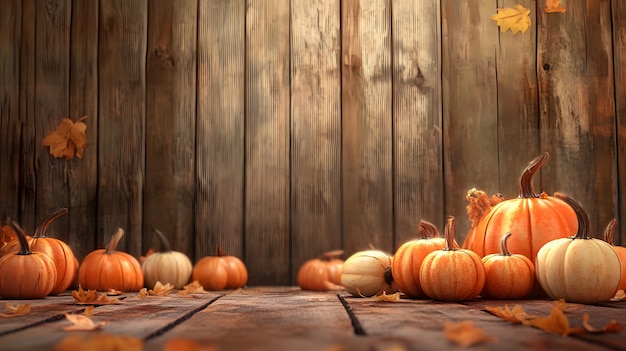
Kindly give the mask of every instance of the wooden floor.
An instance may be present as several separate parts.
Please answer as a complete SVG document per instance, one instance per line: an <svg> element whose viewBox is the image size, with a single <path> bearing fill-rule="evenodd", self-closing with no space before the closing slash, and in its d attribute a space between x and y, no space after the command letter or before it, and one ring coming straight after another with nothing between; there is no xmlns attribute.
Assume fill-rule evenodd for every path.
<svg viewBox="0 0 626 351"><path fill-rule="evenodd" d="M321 293L303 291L296 287L248 287L240 290L217 292L183 297L174 292L164 297L150 296L141 298L136 294L123 294L120 303L96 306L90 318L96 323L107 321L106 325L96 331L66 331L62 328L71 325L64 313L82 313L87 306L77 304L69 292L53 297L37 300L0 300L0 311L7 304L30 304L31 312L20 316L0 318L0 350L60 350L59 346L78 340L85 343L98 339L100 346L119 337L133 337L123 342L128 350L134 341L143 346L143 350L165 350L169 347L184 351L183 343L191 345L187 350L321 350L325 351L366 350L400 351L407 350L455 350L463 348L450 341L444 333L445 322L471 321L495 340L471 346L471 350L626 350L626 330L609 333L585 333L567 337L548 333L543 330L506 321L485 311L486 306L520 305L530 314L549 315L553 303L549 300L502 301L482 300L460 303L446 303L423 300L400 299L395 301L383 301L371 298L354 298L342 291ZM572 326L581 326L583 313L590 314L589 324L598 328L614 319L626 327L626 301L615 301L597 305L566 304L565 313ZM96 339L103 335L111 338ZM77 349L88 350L80 345Z"/></svg>

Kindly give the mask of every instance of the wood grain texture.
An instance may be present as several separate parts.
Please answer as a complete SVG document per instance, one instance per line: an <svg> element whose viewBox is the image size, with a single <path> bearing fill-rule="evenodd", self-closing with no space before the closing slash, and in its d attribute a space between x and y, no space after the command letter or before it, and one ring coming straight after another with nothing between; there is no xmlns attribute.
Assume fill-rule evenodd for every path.
<svg viewBox="0 0 626 351"><path fill-rule="evenodd" d="M146 90L147 0L129 2L121 0L106 0L100 2L99 82L98 141L98 245L102 247L119 228L123 228L126 233L120 242L119 249L138 257L141 253L143 222L142 224L145 157L145 106Z"/></svg>
<svg viewBox="0 0 626 351"><path fill-rule="evenodd" d="M440 9L438 1L424 0L420 1L393 1L392 18L393 38L392 42L393 72L393 138L394 226L395 230L394 243L395 248L415 237L421 218L441 225L445 217L444 209L442 139L442 117L440 23Z"/></svg>
<svg viewBox="0 0 626 351"><path fill-rule="evenodd" d="M300 266L304 261L319 256L324 252L342 248L341 213L341 105L340 44L341 34L339 22L340 14L340 1L325 1L293 0L291 4L292 13L291 18L292 27L291 42L291 182L291 259L292 265L291 282L295 284L295 277Z"/></svg>
<svg viewBox="0 0 626 351"><path fill-rule="evenodd" d="M146 156L145 189L143 203L143 252L154 247L157 251L161 248L158 238L153 233L153 229L158 229L168 238L173 250L179 251L193 257L195 241L194 211L196 175L195 170L196 122L196 83L197 69L196 64L197 0L175 1L149 1L146 91Z"/></svg>
<svg viewBox="0 0 626 351"><path fill-rule="evenodd" d="M344 247L348 255L368 247L368 243L381 250L391 251L393 243L392 111L392 84L391 39L391 2L386 0L370 1L349 0L342 3L342 170Z"/></svg>
<svg viewBox="0 0 626 351"><path fill-rule="evenodd" d="M244 208L245 174L244 167L245 147L245 1L210 1L200 0L199 4L198 25L198 85L196 127L197 201L195 219L196 232L195 253L197 259L203 256L215 254L219 245L230 255L244 259Z"/></svg>
<svg viewBox="0 0 626 351"><path fill-rule="evenodd" d="M465 238L470 226L466 213L466 204L465 197L468 189L475 187L482 189L491 194L499 191L498 160L498 115L496 73L496 51L498 35L498 28L489 18L494 12L494 3L477 0L461 1L445 0L441 2L442 12L442 52L443 117L444 133L443 139L445 206L446 215L454 215L457 219L457 232L459 243Z"/></svg>
<svg viewBox="0 0 626 351"><path fill-rule="evenodd" d="M68 235L67 240L75 255L80 260L97 245L96 239L97 223L93 220L97 214L97 190L98 124L98 49L99 7L97 3L88 1L79 2L73 1L72 6L72 13L81 15L72 17L71 29L69 117L74 120L87 116L84 121L87 125L86 135L87 145L82 159L76 158L68 163L70 184L69 191Z"/></svg>
<svg viewBox="0 0 626 351"><path fill-rule="evenodd" d="M0 193L0 221L4 221L6 216L15 219L19 219L19 204L20 156L21 152L20 145L21 141L20 100L20 48L21 40L22 2L18 0L0 2L0 158L1 162L0 181Z"/></svg>
<svg viewBox="0 0 626 351"><path fill-rule="evenodd" d="M542 14L538 20L537 38L538 74L540 82L540 99L541 149L550 153L551 158L541 171L541 188L551 194L555 191L564 193L578 201L590 216L591 233L598 238L611 219L618 215L617 198L617 155L615 146L614 79L611 61L613 57L612 38L610 23L610 1L568 3L566 15Z"/></svg>
<svg viewBox="0 0 626 351"><path fill-rule="evenodd" d="M617 163L617 183L619 186L617 190L619 209L617 226L615 229L615 242L626 247L626 204L626 194L623 189L626 189L626 164L626 3L623 2L611 1L612 8L614 57L613 62L614 62L615 104L616 137Z"/></svg>
<svg viewBox="0 0 626 351"><path fill-rule="evenodd" d="M273 285L288 284L290 271L290 247L289 243L290 205L289 149L290 141L289 122L290 102L289 41L290 37L289 20L289 1L285 0L268 2L260 0L247 2L246 23L246 71L245 168L245 262L249 268L249 284L269 283Z"/></svg>

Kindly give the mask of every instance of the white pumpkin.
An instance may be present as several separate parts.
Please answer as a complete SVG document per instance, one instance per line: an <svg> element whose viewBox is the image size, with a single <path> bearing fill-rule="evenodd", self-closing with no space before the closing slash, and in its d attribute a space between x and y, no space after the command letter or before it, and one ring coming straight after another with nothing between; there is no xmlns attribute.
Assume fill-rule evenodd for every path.
<svg viewBox="0 0 626 351"><path fill-rule="evenodd" d="M380 295L384 292L387 294L395 293L399 290L393 281L391 270L392 256L380 250L366 250L355 253L346 260L343 265L341 277L341 283L348 292L356 297L368 297Z"/></svg>
<svg viewBox="0 0 626 351"><path fill-rule="evenodd" d="M168 241L160 231L154 230L162 244L162 248L161 252L156 252L147 256L142 264L145 286L152 289L158 280L163 284L169 284L173 285L175 289L180 289L189 282L192 272L193 266L191 261L187 255L181 252L173 251Z"/></svg>

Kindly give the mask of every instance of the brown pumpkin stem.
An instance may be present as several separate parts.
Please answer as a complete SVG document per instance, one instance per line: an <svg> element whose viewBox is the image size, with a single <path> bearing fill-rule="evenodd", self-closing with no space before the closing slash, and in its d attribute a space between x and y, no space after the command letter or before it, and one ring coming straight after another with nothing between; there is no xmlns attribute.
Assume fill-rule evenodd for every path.
<svg viewBox="0 0 626 351"><path fill-rule="evenodd" d="M519 183L519 198L539 198L540 194L535 193L533 188L532 181L533 177L537 172L545 163L549 157L548 152L545 152L539 156L529 163L529 164L523 171L520 178Z"/></svg>
<svg viewBox="0 0 626 351"><path fill-rule="evenodd" d="M447 217L447 224L444 233L444 235L446 243L446 247L444 250L448 251L452 251L457 249L454 247L455 236L454 235L455 221L455 217L451 215Z"/></svg>
<svg viewBox="0 0 626 351"><path fill-rule="evenodd" d="M501 256L509 256L511 255L508 249L507 242L512 233L508 232L506 234L502 236L500 243L501 251Z"/></svg>
<svg viewBox="0 0 626 351"><path fill-rule="evenodd" d="M616 226L617 222L617 221L614 217L607 225L604 231L603 236L603 240L611 245L614 245L614 230Z"/></svg>
<svg viewBox="0 0 626 351"><path fill-rule="evenodd" d="M324 253L321 257L322 260L329 261L333 259L339 258L344 252L343 250L339 249L340 250L335 250Z"/></svg>
<svg viewBox="0 0 626 351"><path fill-rule="evenodd" d="M216 255L219 257L226 256L226 254L222 247L220 246L222 245L218 245L216 251Z"/></svg>
<svg viewBox="0 0 626 351"><path fill-rule="evenodd" d="M165 253L170 252L172 251L171 246L169 242L163 233L157 229L153 229L153 230L157 236L158 236L161 243L161 252Z"/></svg>
<svg viewBox="0 0 626 351"><path fill-rule="evenodd" d="M424 220L420 220L418 231L419 237L420 239L424 239L435 238L440 236L440 233L436 226L432 223Z"/></svg>
<svg viewBox="0 0 626 351"><path fill-rule="evenodd" d="M68 213L68 208L63 207L55 212L47 218L37 227L33 236L35 238L46 237L46 233L48 228L51 223L59 217Z"/></svg>
<svg viewBox="0 0 626 351"><path fill-rule="evenodd" d="M578 230L576 234L570 238L577 239L593 239L589 234L589 217L587 213L577 201L566 195L555 191L554 197L559 199L565 202L573 209L576 214L577 219L578 223Z"/></svg>
<svg viewBox="0 0 626 351"><path fill-rule="evenodd" d="M116 251L116 248L120 240L124 234L124 230L122 228L118 228L117 232L112 236L106 248L106 253L112 253Z"/></svg>
<svg viewBox="0 0 626 351"><path fill-rule="evenodd" d="M6 223L13 227L14 231L15 229L16 236L20 246L20 250L16 253L19 255L28 255L32 254L24 231L19 225L9 218Z"/></svg>

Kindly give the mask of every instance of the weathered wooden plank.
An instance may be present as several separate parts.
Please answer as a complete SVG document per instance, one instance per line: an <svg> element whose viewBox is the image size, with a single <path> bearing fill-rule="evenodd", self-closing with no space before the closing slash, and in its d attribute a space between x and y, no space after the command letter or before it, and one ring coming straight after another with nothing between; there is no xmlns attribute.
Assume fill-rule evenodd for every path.
<svg viewBox="0 0 626 351"><path fill-rule="evenodd" d="M219 295L211 293L204 295L193 295L196 297L179 297L174 294L164 297L154 297L140 298L136 296L132 296L125 299L119 304L104 305L96 307L90 318L94 323L109 322L100 329L100 333L123 336L131 336L142 340L166 331L195 311L203 309L211 303ZM31 328L14 332L0 337L3 350L52 350L54 346L68 336L73 334L61 329L72 324L64 318L60 318ZM77 310L75 305L66 305L66 312ZM90 332L83 332L81 335L87 337Z"/></svg>
<svg viewBox="0 0 626 351"><path fill-rule="evenodd" d="M70 210L68 214L69 220L67 242L70 246L79 260L97 246L96 240L97 226L96 216L97 212L97 190L98 100L98 33L99 5L94 2L72 1L72 10L69 97L69 115L74 121L83 116L88 116L84 121L87 125L86 135L88 144L84 152L83 159L75 159L68 163L68 169L70 181L68 206Z"/></svg>
<svg viewBox="0 0 626 351"><path fill-rule="evenodd" d="M42 147L42 141L45 136L56 129L62 118L69 117L70 34L71 0L54 0L43 2L39 0L36 4L36 16L37 20L36 35L35 96L35 159L37 163L36 174L36 186L35 223L21 223L33 228L51 214L60 208L69 206L69 190L71 183L68 170L69 161L55 158L49 154L49 147ZM50 230L58 239L68 240L69 226L68 216L63 216L51 224Z"/></svg>
<svg viewBox="0 0 626 351"><path fill-rule="evenodd" d="M0 338L13 332L24 329L35 325L60 319L64 313L82 311L86 306L75 305L72 296L67 294L48 297L44 299L26 300L17 300L1 299L0 303L3 307L1 312L5 313L4 308L5 304L17 305L22 304L31 306L28 314L12 317L0 318Z"/></svg>
<svg viewBox="0 0 626 351"><path fill-rule="evenodd" d="M117 0L100 1L99 43L98 168L98 246L102 246L119 227L123 228L126 234L120 243L119 248L136 256L141 254L142 246L142 227L145 154L145 82L147 23L147 0L129 2Z"/></svg>
<svg viewBox="0 0 626 351"><path fill-rule="evenodd" d="M494 3L478 0L461 1L445 0L441 2L442 8L442 56L443 116L444 133L443 141L445 204L446 215L454 215L457 219L458 242L463 241L470 227L470 222L466 215L466 202L465 197L468 189L475 187L482 189L491 194L499 191L498 160L498 114L496 72L496 51L498 36L498 27L489 18L495 12Z"/></svg>
<svg viewBox="0 0 626 351"><path fill-rule="evenodd" d="M540 86L541 149L551 153L551 160L542 169L541 181L544 189L562 192L576 199L587 211L590 217L591 233L599 237L607 223L617 215L617 151L615 147L614 80L611 61L613 57L611 24L610 1L601 0L590 2L568 2L566 14L548 14L542 12L538 19L537 41L538 71Z"/></svg>
<svg viewBox="0 0 626 351"><path fill-rule="evenodd" d="M484 189L490 194L501 192L506 199L514 198L519 195L519 179L521 172L530 161L541 154L540 145L539 127L538 84L536 70L536 13L535 8L543 8L546 4L539 4L535 1L529 0L515 2L530 10L531 25L525 33L518 33L514 35L509 31L499 34L496 51L497 93L497 150L498 164L497 169L498 179L498 188ZM498 7L510 7L514 5L508 1L498 1ZM497 26L495 22L486 18L482 21L490 22L493 27ZM539 181L535 186L539 187ZM496 172L496 168L491 171Z"/></svg>
<svg viewBox="0 0 626 351"><path fill-rule="evenodd" d="M306 260L320 255L324 252L341 248L342 242L341 231L341 136L340 13L340 1L325 1L293 0L291 4L291 127L292 133L291 154L291 262L292 266L291 283L294 283L298 268Z"/></svg>
<svg viewBox="0 0 626 351"><path fill-rule="evenodd" d="M267 2L260 0L247 1L246 22L246 71L245 168L245 261L249 268L250 284L287 285L290 279L289 244L290 199L289 162L290 129L289 120L290 93L289 78L289 0Z"/></svg>
<svg viewBox="0 0 626 351"><path fill-rule="evenodd" d="M198 88L196 127L197 189L195 259L215 253L219 245L229 254L244 259L244 240L245 138L245 14L246 8L245 1L212 1L200 0L198 19Z"/></svg>
<svg viewBox="0 0 626 351"><path fill-rule="evenodd" d="M615 232L615 242L626 247L626 205L626 193L624 185L626 182L626 88L626 2L612 1L611 4L612 8L613 40L614 49L613 64L614 69L615 99L616 142L617 156L617 184L622 185L616 189L618 195L619 213L617 213L619 219Z"/></svg>
<svg viewBox="0 0 626 351"><path fill-rule="evenodd" d="M226 295L192 317L187 321L161 336L149 341L146 346L161 345L169 339L178 338L190 339L205 345L219 345L219 350L285 350L289 349L316 350L329 350L332 346L349 339L353 337L353 331L349 317L335 294L331 292L324 293L303 291L298 288L271 288L262 287L258 288L241 290Z"/></svg>
<svg viewBox="0 0 626 351"><path fill-rule="evenodd" d="M143 223L143 246L145 251L149 248L160 249L158 238L152 232L153 228L157 228L168 238L174 249L193 257L194 243L195 162L196 82L197 0L171 1L149 1L148 46L146 86L146 162Z"/></svg>
<svg viewBox="0 0 626 351"><path fill-rule="evenodd" d="M369 243L379 249L391 251L393 243L392 107L391 18L391 2L386 0L368 1L351 0L342 2L342 169L344 248L348 254L367 248Z"/></svg>
<svg viewBox="0 0 626 351"><path fill-rule="evenodd" d="M394 227L394 247L399 247L402 243L415 237L420 219L442 224L445 217L444 208L442 149L442 115L440 33L441 17L439 1L428 0L410 1L394 1L392 8L393 48L393 131Z"/></svg>
<svg viewBox="0 0 626 351"><path fill-rule="evenodd" d="M0 170L0 220L4 221L5 215L14 219L19 219L19 179L20 175L19 160L21 139L20 106L20 56L22 9L22 2L18 0L0 2L0 159L2 163Z"/></svg>

